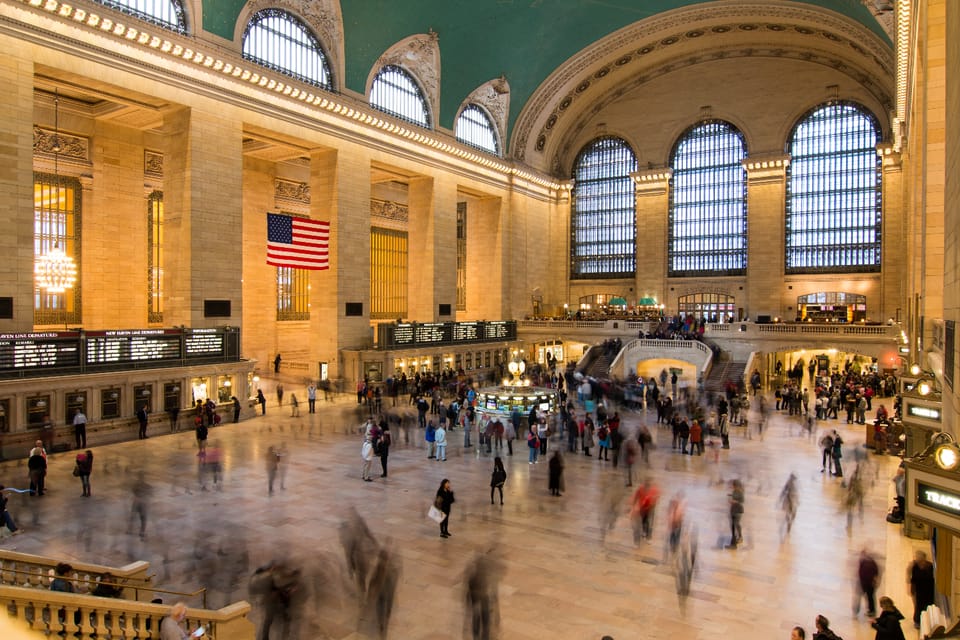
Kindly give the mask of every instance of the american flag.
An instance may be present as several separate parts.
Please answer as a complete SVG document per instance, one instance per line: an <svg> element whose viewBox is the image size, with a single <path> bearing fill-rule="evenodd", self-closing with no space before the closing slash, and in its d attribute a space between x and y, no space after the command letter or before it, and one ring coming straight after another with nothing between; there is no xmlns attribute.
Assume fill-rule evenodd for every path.
<svg viewBox="0 0 960 640"><path fill-rule="evenodd" d="M280 214L267 213L267 264L279 267L286 267L315 270L325 270L329 268L328 260L329 222L320 221Z"/></svg>

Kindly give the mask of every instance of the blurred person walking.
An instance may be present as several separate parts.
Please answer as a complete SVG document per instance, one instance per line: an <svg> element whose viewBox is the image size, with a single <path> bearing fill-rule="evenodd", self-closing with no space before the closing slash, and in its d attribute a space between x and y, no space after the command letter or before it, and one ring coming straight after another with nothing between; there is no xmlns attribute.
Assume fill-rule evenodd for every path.
<svg viewBox="0 0 960 640"><path fill-rule="evenodd" d="M914 609L913 620L915 628L919 628L921 613L929 606L935 603L935 577L933 565L928 559L925 551L916 551L914 560L907 569L907 579L909 590L914 602Z"/></svg>
<svg viewBox="0 0 960 640"><path fill-rule="evenodd" d="M868 618L874 618L876 614L876 606L875 593L880 577L880 568L874 557L864 548L860 553L858 561L855 599L853 606L853 614L856 618L859 614L861 602L866 598L867 608L866 614Z"/></svg>
<svg viewBox="0 0 960 640"><path fill-rule="evenodd" d="M731 532L731 540L727 547L729 549L736 549L738 545L742 542L742 519L744 512L745 493L742 481L738 479L733 479L730 483L731 492L728 494L729 502L729 512Z"/></svg>
<svg viewBox="0 0 960 640"><path fill-rule="evenodd" d="M79 477L82 485L82 497L91 497L90 476L92 472L93 462L93 455L92 451L88 449L85 453L78 454L76 457L75 466L73 473L75 476Z"/></svg>
<svg viewBox="0 0 960 640"><path fill-rule="evenodd" d="M552 496L560 497L563 489L563 473L564 465L561 452L558 450L554 451L548 463L548 487Z"/></svg>
<svg viewBox="0 0 960 640"><path fill-rule="evenodd" d="M12 535L22 533L22 530L17 527L11 515L7 510L8 499L4 492L8 490L0 483L0 524L5 525Z"/></svg>

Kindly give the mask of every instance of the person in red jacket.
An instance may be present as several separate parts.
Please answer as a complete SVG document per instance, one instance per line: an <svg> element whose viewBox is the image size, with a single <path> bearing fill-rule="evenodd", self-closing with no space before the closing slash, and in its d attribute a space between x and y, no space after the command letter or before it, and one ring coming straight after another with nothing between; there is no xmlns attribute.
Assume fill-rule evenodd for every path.
<svg viewBox="0 0 960 640"><path fill-rule="evenodd" d="M689 430L690 448L690 455L694 455L694 451L696 451L696 455L703 455L703 435L702 428L697 420L693 420Z"/></svg>

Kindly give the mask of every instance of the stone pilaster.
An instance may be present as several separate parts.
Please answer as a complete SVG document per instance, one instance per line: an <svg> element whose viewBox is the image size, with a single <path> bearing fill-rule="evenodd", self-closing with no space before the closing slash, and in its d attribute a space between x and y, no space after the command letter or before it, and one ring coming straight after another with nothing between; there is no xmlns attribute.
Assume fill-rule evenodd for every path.
<svg viewBox="0 0 960 640"><path fill-rule="evenodd" d="M786 171L789 164L789 156L780 154L750 155L743 163L747 173L747 194L748 248L747 283L745 315L753 320L759 315L768 315L772 317L785 317L787 307L794 307L796 302L785 297L787 289L784 285L785 217L785 201Z"/></svg>
<svg viewBox="0 0 960 640"><path fill-rule="evenodd" d="M893 150L890 144L881 144L877 149L882 161L882 210L883 214L881 246L881 259L882 269L880 287L880 299L876 301L868 300L868 315L876 320L885 321L889 318L905 319L906 309L901 306L907 297L905 273L907 269L907 249L903 240L906 236L907 229L904 212L903 177L901 155Z"/></svg>
<svg viewBox="0 0 960 640"><path fill-rule="evenodd" d="M33 123L34 119L33 66L32 60L18 56L22 46L15 41L0 37L0 46L6 53L0 57L0 75L4 88L0 95L0 109L5 115L0 121L0 227L5 230L0 236L0 253L5 257L0 262L0 297L13 298L13 319L0 319L0 331L30 331L33 327L34 259L33 182Z"/></svg>
<svg viewBox="0 0 960 640"><path fill-rule="evenodd" d="M637 262L635 284L635 300L647 297L656 299L660 304L665 304L668 313L676 312L676 300L668 300L666 280L668 253L669 186L673 171L668 168L654 168L631 173L635 185L637 242L636 247Z"/></svg>

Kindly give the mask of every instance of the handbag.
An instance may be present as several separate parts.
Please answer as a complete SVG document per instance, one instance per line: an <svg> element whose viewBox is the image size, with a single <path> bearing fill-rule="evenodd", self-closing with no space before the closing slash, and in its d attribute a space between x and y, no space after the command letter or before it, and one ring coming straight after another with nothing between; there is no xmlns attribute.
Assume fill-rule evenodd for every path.
<svg viewBox="0 0 960 640"><path fill-rule="evenodd" d="M427 516L438 524L443 522L447 516L444 512L439 509L434 505L431 505L428 511Z"/></svg>
<svg viewBox="0 0 960 640"><path fill-rule="evenodd" d="M81 474L81 470L79 464L75 464L75 466L73 470L73 476L78 478Z"/></svg>

